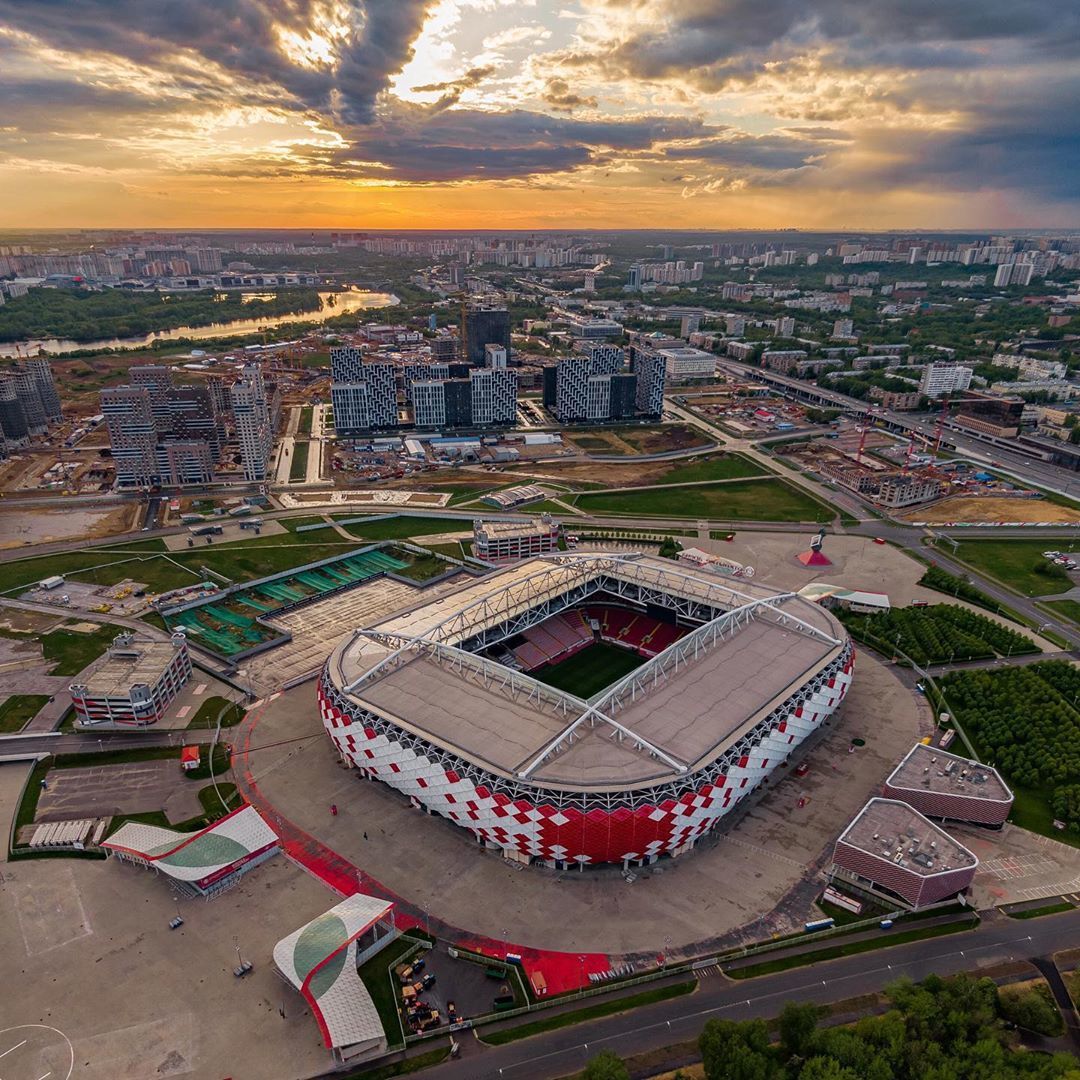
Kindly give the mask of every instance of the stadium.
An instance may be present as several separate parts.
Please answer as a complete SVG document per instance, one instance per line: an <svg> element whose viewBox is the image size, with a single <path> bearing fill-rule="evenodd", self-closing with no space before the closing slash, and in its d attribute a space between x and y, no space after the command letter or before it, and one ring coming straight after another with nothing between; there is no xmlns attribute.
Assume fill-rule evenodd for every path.
<svg viewBox="0 0 1080 1080"><path fill-rule="evenodd" d="M450 819L511 859L558 868L613 863L638 864L687 851L789 758L841 703L852 678L853 649L841 625L827 610L792 593L639 554L553 554L515 564L353 632L330 654L317 689L323 722L343 761L407 795L414 805Z"/></svg>

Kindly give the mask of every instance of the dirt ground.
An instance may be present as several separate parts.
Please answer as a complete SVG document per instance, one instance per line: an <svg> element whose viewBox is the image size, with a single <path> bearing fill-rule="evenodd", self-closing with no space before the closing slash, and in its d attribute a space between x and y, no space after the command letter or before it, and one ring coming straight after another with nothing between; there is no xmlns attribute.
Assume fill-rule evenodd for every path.
<svg viewBox="0 0 1080 1080"><path fill-rule="evenodd" d="M1070 524L1080 521L1080 511L1055 504L1047 499L1035 499L956 496L944 499L930 506L918 507L901 516L906 521L939 525L956 522L979 523L1012 522Z"/></svg>
<svg viewBox="0 0 1080 1080"><path fill-rule="evenodd" d="M80 538L100 538L128 532L134 528L142 509L139 504L133 503L112 507L93 509L85 506L69 507L62 509L19 509L16 504L8 504L0 518L0 548L12 548L24 545Z"/></svg>
<svg viewBox="0 0 1080 1080"><path fill-rule="evenodd" d="M707 445L709 441L699 429L685 424L672 424L659 426L609 429L605 428L588 429L580 432L564 431L564 439L591 454L613 454L626 455L659 453Z"/></svg>

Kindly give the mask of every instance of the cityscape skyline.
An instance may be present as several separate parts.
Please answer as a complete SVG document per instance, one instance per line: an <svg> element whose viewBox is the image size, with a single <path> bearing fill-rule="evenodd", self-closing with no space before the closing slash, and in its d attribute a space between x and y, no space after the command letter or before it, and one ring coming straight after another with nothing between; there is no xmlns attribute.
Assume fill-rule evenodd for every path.
<svg viewBox="0 0 1080 1080"><path fill-rule="evenodd" d="M245 0L227 12L196 1L178 9L120 11L99 3L21 4L0 1L0 82L8 107L0 138L5 204L0 227L297 228L617 228L639 223L671 228L984 229L1072 227L1080 223L1074 176L1080 143L1074 111L1078 76L1070 60L1080 29L1079 13L1040 0L1018 12L1002 3L927 5L892 12L827 0L763 10L747 3L578 1L510 5L489 0L409 0L386 7L358 2Z"/></svg>

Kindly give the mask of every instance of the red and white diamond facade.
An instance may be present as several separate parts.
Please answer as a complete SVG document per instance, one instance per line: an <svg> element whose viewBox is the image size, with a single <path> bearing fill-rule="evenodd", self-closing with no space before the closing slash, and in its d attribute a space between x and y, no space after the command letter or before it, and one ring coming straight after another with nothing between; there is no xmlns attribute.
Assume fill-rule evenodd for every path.
<svg viewBox="0 0 1080 1080"><path fill-rule="evenodd" d="M680 855L768 778L840 706L852 679L853 649L840 623L825 609L798 596L645 555L562 555L523 561L354 633L334 650L320 678L318 693L323 723L344 761L409 796L415 805L448 818L513 858L556 866L649 861L662 854ZM642 665L586 700L556 689L521 671L522 658L546 649L546 662L557 661L601 639L638 652Z"/></svg>

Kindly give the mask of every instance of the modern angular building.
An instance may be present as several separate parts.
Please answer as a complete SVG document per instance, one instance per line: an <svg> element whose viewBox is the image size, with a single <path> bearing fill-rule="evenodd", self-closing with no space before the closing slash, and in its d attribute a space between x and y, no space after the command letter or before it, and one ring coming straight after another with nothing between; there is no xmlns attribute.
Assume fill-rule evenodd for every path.
<svg viewBox="0 0 1080 1080"><path fill-rule="evenodd" d="M934 747L920 743L914 746L886 780L883 792L885 798L905 802L928 818L959 821L999 827L1006 821L1012 808L1013 794L995 769Z"/></svg>
<svg viewBox="0 0 1080 1080"><path fill-rule="evenodd" d="M979 861L974 854L906 802L874 797L869 801L836 841L830 877L846 886L913 909L944 901L966 890L972 884Z"/></svg>
<svg viewBox="0 0 1080 1080"><path fill-rule="evenodd" d="M463 333L464 361L475 366L482 366L485 361L485 346L492 344L503 347L508 359L511 354L511 333L509 312L505 309L481 308L466 309L463 318Z"/></svg>
<svg viewBox="0 0 1080 1080"><path fill-rule="evenodd" d="M375 430L398 426L396 370L393 364L381 362L365 363L360 349L350 346L331 348L331 395L334 411L334 423L337 434L346 438L359 436Z"/></svg>
<svg viewBox="0 0 1080 1080"><path fill-rule="evenodd" d="M240 447L245 479L255 482L267 481L269 464L273 448L274 432L268 395L259 364L244 365L239 380L230 387L231 404L237 438Z"/></svg>
<svg viewBox="0 0 1080 1080"><path fill-rule="evenodd" d="M101 411L105 418L115 470L117 487L147 487L159 481L157 453L158 433L153 414L150 396L145 387L119 386L102 390L100 398Z"/></svg>
<svg viewBox="0 0 1080 1080"><path fill-rule="evenodd" d="M608 344L592 344L579 354L560 361L554 370L554 376L544 376L552 380L553 390L549 392L545 381L545 401L561 422L601 422L632 418L635 412L636 376L624 370L625 354L621 348Z"/></svg>

